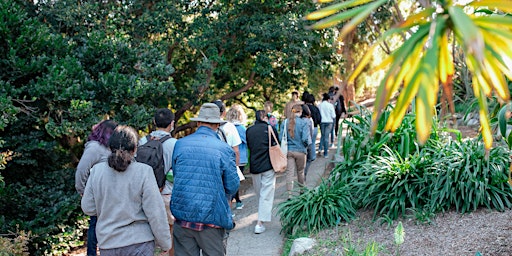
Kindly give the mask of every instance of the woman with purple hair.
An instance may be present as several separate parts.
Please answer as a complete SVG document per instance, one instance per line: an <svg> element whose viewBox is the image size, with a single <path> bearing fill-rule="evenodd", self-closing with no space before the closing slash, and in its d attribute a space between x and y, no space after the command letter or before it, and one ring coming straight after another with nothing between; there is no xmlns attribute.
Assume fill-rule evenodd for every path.
<svg viewBox="0 0 512 256"><path fill-rule="evenodd" d="M105 120L95 125L94 125L85 145L85 149L76 169L75 180L75 187L78 193L82 196L90 173L90 169L97 163L107 161L108 157L111 153L110 149L108 147L108 141L118 124L111 120ZM97 240L95 230L97 218L96 216L90 216L89 229L87 233L87 255L97 255Z"/></svg>

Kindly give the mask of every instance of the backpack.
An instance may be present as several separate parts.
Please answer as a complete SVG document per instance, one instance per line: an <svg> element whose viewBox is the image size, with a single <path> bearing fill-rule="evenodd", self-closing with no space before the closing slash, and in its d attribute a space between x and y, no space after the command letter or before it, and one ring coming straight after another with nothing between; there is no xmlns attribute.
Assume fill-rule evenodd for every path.
<svg viewBox="0 0 512 256"><path fill-rule="evenodd" d="M147 164L152 167L157 182L158 188L163 188L165 184L166 174L164 169L163 148L162 144L168 139L172 137L167 135L159 139L152 139L151 135L146 135L147 141L145 144L137 146L137 154L135 158L138 162Z"/></svg>

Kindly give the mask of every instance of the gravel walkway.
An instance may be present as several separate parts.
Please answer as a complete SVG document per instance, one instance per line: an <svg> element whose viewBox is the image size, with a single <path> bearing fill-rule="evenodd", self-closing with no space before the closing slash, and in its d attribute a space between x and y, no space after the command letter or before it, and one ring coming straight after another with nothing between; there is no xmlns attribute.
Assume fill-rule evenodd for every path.
<svg viewBox="0 0 512 256"><path fill-rule="evenodd" d="M480 209L474 212L462 215L454 212L441 213L433 218L431 224L418 224L415 218L401 220L405 231L405 240L399 249L399 255L451 255L455 256L468 255L476 255L478 251L481 255L506 256L512 255L512 209L503 212L491 211L487 209ZM318 248L308 253L308 255L341 255L343 247L348 248L355 246L359 247L358 251L362 251L369 242L376 242L380 247L378 255L396 255L396 246L394 242L394 230L399 221L395 221L390 227L387 223L381 225L379 221L372 222L372 211L359 212L359 218L349 224L343 224L333 229L324 230L318 234L319 241L327 242L331 244L336 243L336 247L328 246L324 243ZM353 242L350 246L347 241Z"/></svg>

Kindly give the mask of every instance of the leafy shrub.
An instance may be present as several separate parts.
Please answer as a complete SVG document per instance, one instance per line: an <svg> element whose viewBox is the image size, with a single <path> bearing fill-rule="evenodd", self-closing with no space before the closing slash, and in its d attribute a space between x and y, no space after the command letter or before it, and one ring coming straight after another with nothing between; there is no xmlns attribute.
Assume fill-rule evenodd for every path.
<svg viewBox="0 0 512 256"><path fill-rule="evenodd" d="M432 164L431 152L427 150L423 150L407 157L403 158L396 152L384 145L381 155L375 156L371 156L368 161L363 164L357 175L360 179L357 184L361 184L356 189L356 194L361 196L360 197L362 207L375 209L375 215L385 215L392 219L405 215L408 208L415 208L424 206L428 198L429 181L426 177Z"/></svg>
<svg viewBox="0 0 512 256"><path fill-rule="evenodd" d="M478 139L469 139L467 140L451 142L439 151L435 165L431 167L435 171L432 176L430 190L430 202L432 207L439 210L448 210L453 207L459 212L463 213L475 210L481 206L502 211L512 206L511 202L512 198L512 188L508 183L509 151L503 147L496 147L487 152L484 148L482 142Z"/></svg>
<svg viewBox="0 0 512 256"><path fill-rule="evenodd" d="M0 255L11 255L26 256L30 255L28 251L27 245L30 238L31 234L30 232L27 233L23 231L18 232L20 233L12 234L13 238L5 237L0 237Z"/></svg>
<svg viewBox="0 0 512 256"><path fill-rule="evenodd" d="M438 129L436 122L428 141L421 147L413 141L416 134L413 114L407 114L402 124L393 134L377 130L375 138L370 138L369 113L365 111L360 111L367 116L355 116L353 121L345 120L349 128L343 143L343 157L348 160L338 164L329 176L329 182L345 184L353 195L356 208L369 208L374 210L374 217L379 216L389 223L401 216L405 216L409 213L428 222L435 212L453 209L463 213L474 210L482 206L501 211L512 207L512 188L508 183L509 149L498 146L487 152L484 148L481 137L462 141L460 131L449 129ZM386 120L388 113L384 112L381 119ZM379 122L378 129L384 128ZM454 133L454 138L447 135Z"/></svg>
<svg viewBox="0 0 512 256"><path fill-rule="evenodd" d="M36 255L59 255L67 251L72 247L82 245L82 231L85 227L85 218L81 212L79 205L80 201L80 197L73 188L74 180L74 170L69 169L65 169L60 171L46 172L42 171L40 177L32 180L26 186L20 183L8 184L4 189L0 198L0 205L6 206L0 210L0 229L4 232L12 232L18 229L31 231L31 237L28 246L30 253Z"/></svg>
<svg viewBox="0 0 512 256"><path fill-rule="evenodd" d="M303 193L298 196L293 198L278 205L278 212L282 225L282 231L288 234L294 234L301 229L305 229L309 232L336 225L341 221L349 221L355 217L356 210L353 204L353 199L349 192L348 187L341 182L332 184L325 182L319 186L311 190L305 189Z"/></svg>

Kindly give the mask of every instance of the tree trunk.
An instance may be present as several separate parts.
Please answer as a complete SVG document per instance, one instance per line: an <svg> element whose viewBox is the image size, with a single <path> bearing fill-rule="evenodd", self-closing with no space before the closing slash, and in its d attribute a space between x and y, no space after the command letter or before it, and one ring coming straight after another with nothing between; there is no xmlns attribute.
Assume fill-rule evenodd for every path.
<svg viewBox="0 0 512 256"><path fill-rule="evenodd" d="M343 65L344 70L346 74L341 74L341 70L339 74L342 82L341 87L337 95L334 96L336 101L339 97L340 92L344 98L344 104L347 106L348 101L355 101L355 83L347 83L347 77L353 72L355 67L354 62L354 57L352 54L353 50L351 46L354 45L354 41L356 37L356 30L354 30L345 36L344 41L344 45L342 49L342 56L344 57L345 61Z"/></svg>

